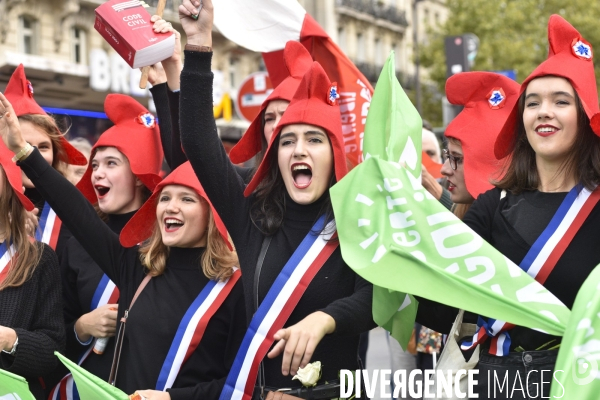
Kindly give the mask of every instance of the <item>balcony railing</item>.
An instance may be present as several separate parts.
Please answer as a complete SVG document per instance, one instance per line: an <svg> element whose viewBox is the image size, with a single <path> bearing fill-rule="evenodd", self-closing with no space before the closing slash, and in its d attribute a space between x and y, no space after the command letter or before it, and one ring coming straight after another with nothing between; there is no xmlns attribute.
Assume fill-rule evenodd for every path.
<svg viewBox="0 0 600 400"><path fill-rule="evenodd" d="M404 27L408 26L405 12L394 6L384 4L377 0L336 0L336 5L347 7L370 15L376 18L385 20Z"/></svg>

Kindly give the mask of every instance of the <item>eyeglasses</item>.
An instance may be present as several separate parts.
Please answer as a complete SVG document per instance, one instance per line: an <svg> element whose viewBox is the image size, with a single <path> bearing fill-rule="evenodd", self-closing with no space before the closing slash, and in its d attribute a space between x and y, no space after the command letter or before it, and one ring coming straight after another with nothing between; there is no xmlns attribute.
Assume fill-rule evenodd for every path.
<svg viewBox="0 0 600 400"><path fill-rule="evenodd" d="M449 153L448 149L444 149L443 152L444 160L448 160L450 166L452 170L456 171L459 164L462 164L463 160L464 157L458 157L454 156Z"/></svg>

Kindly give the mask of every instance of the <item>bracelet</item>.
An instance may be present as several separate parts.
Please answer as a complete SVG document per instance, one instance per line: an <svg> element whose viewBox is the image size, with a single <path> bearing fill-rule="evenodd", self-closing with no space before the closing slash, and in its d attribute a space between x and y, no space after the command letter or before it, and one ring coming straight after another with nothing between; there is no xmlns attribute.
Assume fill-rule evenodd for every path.
<svg viewBox="0 0 600 400"><path fill-rule="evenodd" d="M2 350L2 352L6 353L10 355L14 355L17 349L18 341L18 335L15 341L11 350L11 351Z"/></svg>
<svg viewBox="0 0 600 400"><path fill-rule="evenodd" d="M27 143L19 152L15 153L14 157L12 159L13 162L21 161L27 154L31 149L32 151L33 146L27 142Z"/></svg>
<svg viewBox="0 0 600 400"><path fill-rule="evenodd" d="M186 44L184 50L188 51L203 52L212 52L212 47L208 46L201 46L189 44Z"/></svg>

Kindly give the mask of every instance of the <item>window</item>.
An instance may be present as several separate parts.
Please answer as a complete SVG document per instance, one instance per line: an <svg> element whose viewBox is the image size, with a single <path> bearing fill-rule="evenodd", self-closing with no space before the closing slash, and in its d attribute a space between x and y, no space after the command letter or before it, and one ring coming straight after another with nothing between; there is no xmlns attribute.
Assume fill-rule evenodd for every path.
<svg viewBox="0 0 600 400"><path fill-rule="evenodd" d="M230 56L229 63L229 74L230 88L235 89L239 83L237 77L238 77L238 67L239 63L237 58L231 57Z"/></svg>
<svg viewBox="0 0 600 400"><path fill-rule="evenodd" d="M361 33L357 33L357 47L356 58L357 62L365 62L365 42L364 37Z"/></svg>
<svg viewBox="0 0 600 400"><path fill-rule="evenodd" d="M21 52L27 54L36 54L37 50L36 41L36 29L37 21L29 17L25 16L21 16L19 19L20 38L20 42L19 44Z"/></svg>
<svg viewBox="0 0 600 400"><path fill-rule="evenodd" d="M344 28L339 28L338 31L338 44L342 51L345 53L347 52L346 43L346 34Z"/></svg>
<svg viewBox="0 0 600 400"><path fill-rule="evenodd" d="M378 37L375 40L375 65L379 67L379 66L383 66L384 62L383 50L383 46L381 41Z"/></svg>
<svg viewBox="0 0 600 400"><path fill-rule="evenodd" d="M72 35L71 39L72 47L72 61L77 64L87 64L86 56L87 54L87 36L86 31L78 27L74 27L71 31Z"/></svg>

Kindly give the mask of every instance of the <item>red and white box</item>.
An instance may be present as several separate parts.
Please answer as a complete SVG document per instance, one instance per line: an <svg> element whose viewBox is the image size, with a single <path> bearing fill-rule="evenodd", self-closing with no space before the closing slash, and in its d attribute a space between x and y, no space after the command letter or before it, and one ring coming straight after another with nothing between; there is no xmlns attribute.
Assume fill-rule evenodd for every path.
<svg viewBox="0 0 600 400"><path fill-rule="evenodd" d="M110 0L95 9L96 17L94 27L128 64L133 68L138 68L154 64L168 58L173 54L175 43L175 34L155 33L152 28L153 24L150 20L151 16L144 7L142 1L136 0Z"/></svg>

